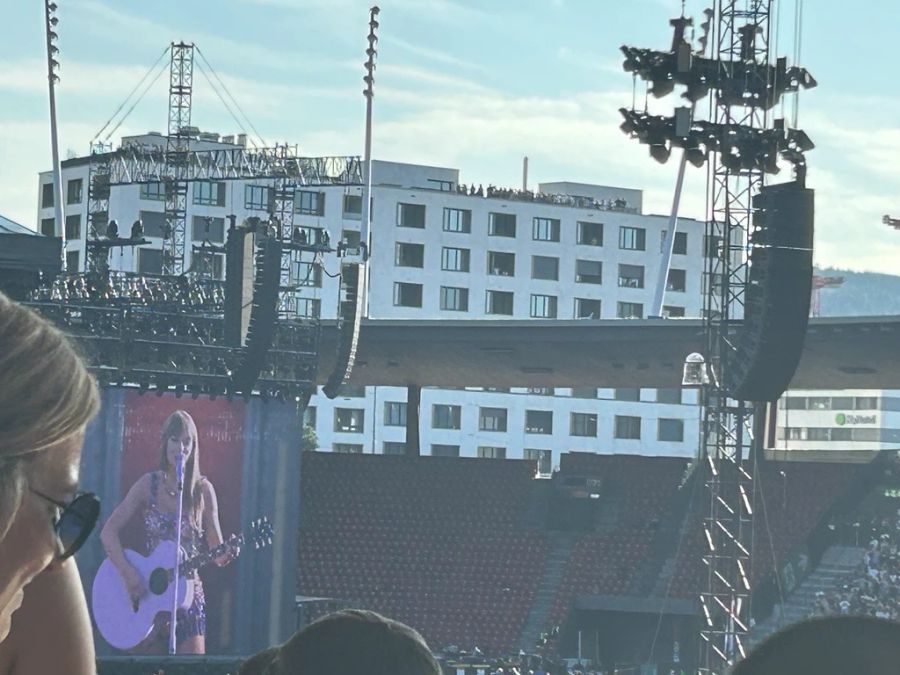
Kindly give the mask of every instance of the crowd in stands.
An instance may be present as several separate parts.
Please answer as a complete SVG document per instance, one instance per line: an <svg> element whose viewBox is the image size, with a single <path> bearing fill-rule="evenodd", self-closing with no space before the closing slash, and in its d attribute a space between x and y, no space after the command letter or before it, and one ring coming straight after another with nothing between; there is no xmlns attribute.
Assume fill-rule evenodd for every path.
<svg viewBox="0 0 900 675"><path fill-rule="evenodd" d="M601 210L611 210L628 211L634 209L623 198L609 199L597 199L589 197L560 194L550 194L525 190L497 187L489 184L486 188L480 183L477 187L473 184L468 186L464 184L457 184L457 193L464 195L520 201L526 201L581 208Z"/></svg>
<svg viewBox="0 0 900 675"><path fill-rule="evenodd" d="M853 524L868 542L864 556L857 569L842 581L840 586L829 592L818 591L813 616L825 616L837 614L871 616L884 619L900 620L900 547L900 508L894 517L873 516L864 524L857 522Z"/></svg>

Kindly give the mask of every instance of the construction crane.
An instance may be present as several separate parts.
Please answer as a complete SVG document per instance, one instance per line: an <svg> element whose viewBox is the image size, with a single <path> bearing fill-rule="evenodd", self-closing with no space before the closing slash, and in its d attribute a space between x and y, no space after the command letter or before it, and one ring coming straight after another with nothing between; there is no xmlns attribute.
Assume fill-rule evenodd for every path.
<svg viewBox="0 0 900 675"><path fill-rule="evenodd" d="M821 314L821 290L828 288L836 288L842 286L844 282L844 277L840 276L829 277L817 275L813 275L812 282L812 290L810 308L810 317L819 317Z"/></svg>

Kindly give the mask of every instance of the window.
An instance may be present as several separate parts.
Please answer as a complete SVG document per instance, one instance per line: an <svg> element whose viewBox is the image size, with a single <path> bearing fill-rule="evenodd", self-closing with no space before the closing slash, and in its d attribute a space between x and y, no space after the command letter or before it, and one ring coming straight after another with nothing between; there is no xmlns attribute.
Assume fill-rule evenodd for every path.
<svg viewBox="0 0 900 675"><path fill-rule="evenodd" d="M626 401L633 402L640 401L640 388L618 388L614 390L614 399L620 401Z"/></svg>
<svg viewBox="0 0 900 675"><path fill-rule="evenodd" d="M684 420L680 419L668 419L660 418L658 421L658 441L683 442L684 438Z"/></svg>
<svg viewBox="0 0 900 675"><path fill-rule="evenodd" d="M498 459L505 459L506 455L506 449L502 447L484 446L478 446L477 451L477 455L479 458Z"/></svg>
<svg viewBox="0 0 900 675"><path fill-rule="evenodd" d="M320 288L322 284L322 269L319 263L303 261L295 261L293 278L295 285L309 287Z"/></svg>
<svg viewBox="0 0 900 675"><path fill-rule="evenodd" d="M65 217L65 221L66 239L69 240L81 239L81 217L80 213L75 215L70 215Z"/></svg>
<svg viewBox="0 0 900 675"><path fill-rule="evenodd" d="M824 397L821 396L817 397L808 397L808 409L813 410L829 410L831 406L831 401L829 397Z"/></svg>
<svg viewBox="0 0 900 675"><path fill-rule="evenodd" d="M502 432L507 432L507 410L504 408L498 408L484 407L479 409L479 431Z"/></svg>
<svg viewBox="0 0 900 675"><path fill-rule="evenodd" d="M334 432L363 433L364 429L365 410L353 408L335 408L334 413Z"/></svg>
<svg viewBox="0 0 900 675"><path fill-rule="evenodd" d="M723 237L716 235L709 236L704 234L703 241L704 244L703 249L705 257L718 258L720 251L723 247L724 243Z"/></svg>
<svg viewBox="0 0 900 675"><path fill-rule="evenodd" d="M571 391L571 395L573 398L592 399L597 399L597 387L573 387Z"/></svg>
<svg viewBox="0 0 900 675"><path fill-rule="evenodd" d="M196 216L192 217L192 239L195 241L207 241L213 243L224 243L225 239L225 219L220 217Z"/></svg>
<svg viewBox="0 0 900 675"><path fill-rule="evenodd" d="M297 300L297 317L310 319L319 318L321 314L321 302L319 299L301 298Z"/></svg>
<svg viewBox="0 0 900 675"><path fill-rule="evenodd" d="M415 307L422 308L422 284L394 282L394 306Z"/></svg>
<svg viewBox="0 0 900 675"><path fill-rule="evenodd" d="M658 403L673 404L682 404L682 390L679 388L661 388L656 390L656 400Z"/></svg>
<svg viewBox="0 0 900 675"><path fill-rule="evenodd" d="M363 444L337 443L332 443L332 451L336 453L349 454L363 454Z"/></svg>
<svg viewBox="0 0 900 675"><path fill-rule="evenodd" d="M623 250L635 250L644 251L646 247L646 230L643 228L620 226L619 231L619 248Z"/></svg>
<svg viewBox="0 0 900 675"><path fill-rule="evenodd" d="M662 309L662 314L663 318L681 318L685 317L685 308L678 306L664 305Z"/></svg>
<svg viewBox="0 0 900 675"><path fill-rule="evenodd" d="M556 219L534 217L533 222L533 240L540 241L560 242L560 221Z"/></svg>
<svg viewBox="0 0 900 675"><path fill-rule="evenodd" d="M223 277L224 257L223 255L207 251L198 251L192 254L192 269L196 272L200 272L213 278L221 280Z"/></svg>
<svg viewBox="0 0 900 675"><path fill-rule="evenodd" d="M397 225L401 227L408 227L421 229L425 229L425 206L418 204L398 203L397 214Z"/></svg>
<svg viewBox="0 0 900 675"><path fill-rule="evenodd" d="M459 457L460 453L460 445L436 444L431 444L431 455L437 457Z"/></svg>
<svg viewBox="0 0 900 675"><path fill-rule="evenodd" d="M445 271L470 272L470 253L469 249L446 247L442 247L441 269Z"/></svg>
<svg viewBox="0 0 900 675"><path fill-rule="evenodd" d="M637 288L644 288L644 267L636 265L619 264L618 287Z"/></svg>
<svg viewBox="0 0 900 675"><path fill-rule="evenodd" d="M855 397L855 410L878 410L878 399L875 397Z"/></svg>
<svg viewBox="0 0 900 675"><path fill-rule="evenodd" d="M154 211L140 211L139 215L143 228L145 237L157 237L164 238L164 234L167 230L167 226L165 213Z"/></svg>
<svg viewBox="0 0 900 675"><path fill-rule="evenodd" d="M680 255L687 255L687 232L676 232L674 237L673 248L673 254Z"/></svg>
<svg viewBox="0 0 900 675"><path fill-rule="evenodd" d="M542 434L552 434L553 428L553 415L552 411L531 410L526 410L525 433Z"/></svg>
<svg viewBox="0 0 900 675"><path fill-rule="evenodd" d="M162 274L162 249L138 248L138 272L142 274Z"/></svg>
<svg viewBox="0 0 900 675"><path fill-rule="evenodd" d="M532 256L532 279L554 280L558 280L559 259L555 257L541 256Z"/></svg>
<svg viewBox="0 0 900 675"><path fill-rule="evenodd" d="M641 303L619 302L617 304L617 317L627 319L639 319L643 318L643 306Z"/></svg>
<svg viewBox="0 0 900 675"><path fill-rule="evenodd" d="M489 223L488 232L489 236L516 237L516 214L508 214L491 212L489 215Z"/></svg>
<svg viewBox="0 0 900 675"><path fill-rule="evenodd" d="M345 194L343 196L342 213L344 218L355 219L361 218L362 199L362 195Z"/></svg>
<svg viewBox="0 0 900 675"><path fill-rule="evenodd" d="M165 183L161 182L154 182L152 183L142 183L140 186L140 199L144 200L165 201L166 195Z"/></svg>
<svg viewBox="0 0 900 675"><path fill-rule="evenodd" d="M682 269L670 269L668 274L666 290L674 292L684 292L686 288L686 271Z"/></svg>
<svg viewBox="0 0 900 675"><path fill-rule="evenodd" d="M384 422L385 426L406 426L407 414L407 402L386 402L384 405Z"/></svg>
<svg viewBox="0 0 900 675"><path fill-rule="evenodd" d="M599 319L601 316L601 300L593 299L575 298L575 318L580 319Z"/></svg>
<svg viewBox="0 0 900 675"><path fill-rule="evenodd" d="M45 218L41 220L40 230L42 235L50 237L56 236L55 229L55 218Z"/></svg>
<svg viewBox="0 0 900 675"><path fill-rule="evenodd" d="M396 243L395 248L395 266L405 267L424 268L424 245L411 243Z"/></svg>
<svg viewBox="0 0 900 675"><path fill-rule="evenodd" d="M360 245L360 232L356 230L348 230L344 229L341 233L341 240L344 242L348 249L354 250L358 250Z"/></svg>
<svg viewBox="0 0 900 675"><path fill-rule="evenodd" d="M853 397L846 396L844 397L832 397L831 402L831 410L853 410Z"/></svg>
<svg viewBox="0 0 900 675"><path fill-rule="evenodd" d="M366 386L342 384L338 388L338 395L343 398L365 398L366 394Z"/></svg>
<svg viewBox="0 0 900 675"><path fill-rule="evenodd" d="M486 307L485 311L487 314L504 315L513 315L513 293L501 291L486 291Z"/></svg>
<svg viewBox="0 0 900 675"><path fill-rule="evenodd" d="M80 252L76 250L74 251L66 251L66 264L68 273L75 273L80 271Z"/></svg>
<svg viewBox="0 0 900 675"><path fill-rule="evenodd" d="M437 429L455 429L457 430L461 428L461 409L459 405L434 404L432 408L432 428Z"/></svg>
<svg viewBox="0 0 900 675"><path fill-rule="evenodd" d="M193 203L200 205L225 206L225 184L222 182L201 181L194 184Z"/></svg>
<svg viewBox="0 0 900 675"><path fill-rule="evenodd" d="M79 204L82 202L83 194L83 179L72 179L67 182L67 204Z"/></svg>
<svg viewBox="0 0 900 675"><path fill-rule="evenodd" d="M807 440L814 441L826 441L830 440L830 430L827 428L807 428Z"/></svg>
<svg viewBox="0 0 900 675"><path fill-rule="evenodd" d="M270 208L270 188L265 186L249 185L245 185L245 208L249 210L261 210L268 211Z"/></svg>
<svg viewBox="0 0 900 675"><path fill-rule="evenodd" d="M54 188L54 183L42 183L41 198L41 208L50 208L55 205Z"/></svg>
<svg viewBox="0 0 900 675"><path fill-rule="evenodd" d="M487 272L490 275L503 276L514 276L515 272L515 253L509 253L489 251L487 259Z"/></svg>
<svg viewBox="0 0 900 675"><path fill-rule="evenodd" d="M440 309L447 311L468 311L468 298L469 292L467 288L449 287L442 286L440 289Z"/></svg>
<svg viewBox="0 0 900 675"><path fill-rule="evenodd" d="M324 216L325 194L317 191L303 190L298 190L295 195L295 212L303 215Z"/></svg>
<svg viewBox="0 0 900 675"><path fill-rule="evenodd" d="M581 437L597 437L597 414L591 413L582 413L572 412L570 419L570 435Z"/></svg>
<svg viewBox="0 0 900 675"><path fill-rule="evenodd" d="M383 455L406 455L406 443L404 442L385 441L383 444Z"/></svg>
<svg viewBox="0 0 900 675"><path fill-rule="evenodd" d="M575 280L577 283L602 284L602 261L582 260L578 259L576 262L576 269Z"/></svg>
<svg viewBox="0 0 900 675"><path fill-rule="evenodd" d="M548 449L538 449L526 448L523 452L523 459L537 462L537 470L539 474L548 475L552 472L552 451Z"/></svg>
<svg viewBox="0 0 900 675"><path fill-rule="evenodd" d="M577 221L577 244L595 246L603 246L603 224L583 221Z"/></svg>
<svg viewBox="0 0 900 675"><path fill-rule="evenodd" d="M467 233L471 232L471 211L462 209L448 208L443 208L443 230L448 232Z"/></svg>
<svg viewBox="0 0 900 675"><path fill-rule="evenodd" d="M530 305L530 318L545 318L550 319L557 318L557 296L532 294Z"/></svg>
<svg viewBox="0 0 900 675"><path fill-rule="evenodd" d="M618 439L628 439L639 440L641 437L641 418L634 416L624 416L616 415L614 419L614 437Z"/></svg>

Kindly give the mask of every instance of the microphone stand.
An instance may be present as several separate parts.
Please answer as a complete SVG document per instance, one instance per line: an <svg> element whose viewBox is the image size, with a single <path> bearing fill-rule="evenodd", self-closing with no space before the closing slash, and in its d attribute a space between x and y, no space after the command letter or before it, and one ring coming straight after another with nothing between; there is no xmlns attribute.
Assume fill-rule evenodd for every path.
<svg viewBox="0 0 900 675"><path fill-rule="evenodd" d="M184 455L179 452L176 462L176 486L177 500L175 526L175 558L172 579L172 607L170 623L170 632L168 644L168 651L169 655L175 655L177 651L176 633L177 625L177 611L179 604L179 595L178 591L180 579L180 557L182 534L184 474Z"/></svg>

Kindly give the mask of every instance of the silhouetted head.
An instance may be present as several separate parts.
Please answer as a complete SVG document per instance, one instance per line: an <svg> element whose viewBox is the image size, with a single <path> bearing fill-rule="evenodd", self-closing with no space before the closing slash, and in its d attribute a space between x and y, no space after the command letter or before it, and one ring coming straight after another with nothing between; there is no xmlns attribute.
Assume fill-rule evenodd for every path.
<svg viewBox="0 0 900 675"><path fill-rule="evenodd" d="M900 673L900 623L868 617L850 617L842 616L813 619L790 626L768 638L749 653L747 658L735 665L731 671L732 675L880 675Z"/></svg>
<svg viewBox="0 0 900 675"><path fill-rule="evenodd" d="M250 658L241 668L239 675L441 675L441 670L422 637L410 627L370 611L358 610L345 610L327 616L300 630L281 646L264 651Z"/></svg>

